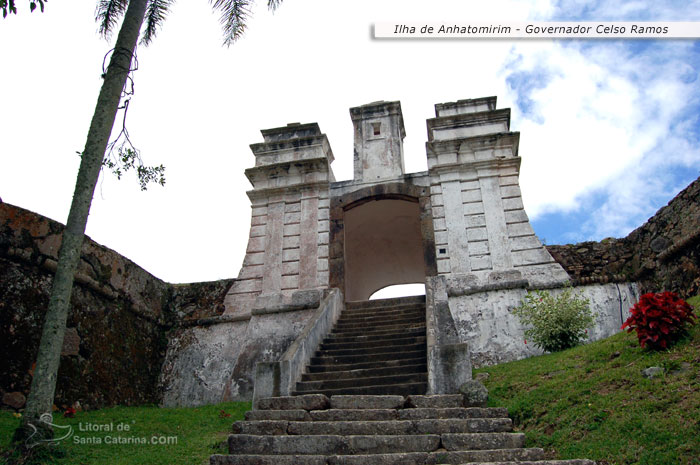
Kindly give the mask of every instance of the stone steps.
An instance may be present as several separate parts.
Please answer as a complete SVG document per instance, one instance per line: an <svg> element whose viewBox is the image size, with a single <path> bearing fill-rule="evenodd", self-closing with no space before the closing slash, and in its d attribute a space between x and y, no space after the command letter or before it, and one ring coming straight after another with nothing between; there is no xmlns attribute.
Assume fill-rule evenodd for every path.
<svg viewBox="0 0 700 465"><path fill-rule="evenodd" d="M416 336L425 335L425 325L411 325L406 327L402 327L398 329L394 329L371 332L355 331L352 332L348 331L337 333L331 332L328 336L323 343L368 341L373 341L387 339L395 339L410 336Z"/></svg>
<svg viewBox="0 0 700 465"><path fill-rule="evenodd" d="M384 344L365 347L344 348L332 349L321 349L317 351L317 356L330 356L363 355L365 356L386 353L394 353L402 351L419 351L424 349L426 344L424 336L420 342L415 342L409 341L403 344L399 343L395 340L387 340Z"/></svg>
<svg viewBox="0 0 700 465"><path fill-rule="evenodd" d="M414 358L366 362L348 363L329 365L310 365L306 368L309 373L329 372L341 372L365 369L388 368L394 367L409 366L420 364L427 364L425 354L421 354L421 356Z"/></svg>
<svg viewBox="0 0 700 465"><path fill-rule="evenodd" d="M318 349L323 350L350 349L357 348L362 348L381 347L387 344L398 345L406 345L418 343L426 343L426 336L411 336L409 337L398 337L394 338L373 340L373 341L364 340L349 342L336 342L322 343Z"/></svg>
<svg viewBox="0 0 700 465"><path fill-rule="evenodd" d="M376 368L334 371L314 373L303 373L301 382L312 381L318 381L338 379L347 379L362 378L379 377L397 375L404 373L423 373L427 372L427 364L423 363L391 367L383 367Z"/></svg>
<svg viewBox="0 0 700 465"><path fill-rule="evenodd" d="M389 395L408 396L416 392L427 392L427 382L415 382L413 383L404 383L396 384L355 386L332 389L322 389L311 391L294 391L292 395L304 395L310 392L322 394L327 396L348 395Z"/></svg>
<svg viewBox="0 0 700 465"><path fill-rule="evenodd" d="M407 315L410 316L421 315L424 311L424 306L418 306L414 307L403 307L386 310L380 310L358 311L353 312L345 310L342 317L344 321L360 321L367 320L372 321L372 319L381 318L400 318Z"/></svg>
<svg viewBox="0 0 700 465"><path fill-rule="evenodd" d="M524 448L525 434L512 432L512 423L504 408L463 408L460 395L436 396L411 395L407 397L392 395L366 396L344 395L328 397L317 394L263 399L257 401L258 409L246 413L246 420L234 422L228 441L230 455L213 455L210 460L211 465L434 465L442 464L463 465L596 465L591 460L544 460L544 451L538 448Z"/></svg>
<svg viewBox="0 0 700 465"><path fill-rule="evenodd" d="M386 394L407 395L424 393L427 389L427 366L425 314L425 298L415 297L362 302L348 302L331 332L320 345L295 388L294 394L321 393L329 396L348 394Z"/></svg>
<svg viewBox="0 0 700 465"><path fill-rule="evenodd" d="M425 330L425 321L419 321L396 323L381 326L377 325L369 325L346 328L336 326L331 333L332 336L339 337L372 335L376 336L381 335L396 334L406 330L417 329Z"/></svg>
<svg viewBox="0 0 700 465"><path fill-rule="evenodd" d="M324 365L345 364L360 363L368 359L367 355L362 354L358 355L348 355L326 356L324 355L312 357L311 362L312 365ZM382 353L378 353L371 356L371 360L376 361L386 361L410 359L419 359L426 356L424 348L423 350L417 350Z"/></svg>
<svg viewBox="0 0 700 465"><path fill-rule="evenodd" d="M318 392L331 389L348 388L353 388L357 386L370 386L396 384L415 383L427 383L427 373L421 372L403 373L386 376L376 376L360 378L349 378L331 379L315 381L304 381L296 383L296 388L297 392Z"/></svg>
<svg viewBox="0 0 700 465"><path fill-rule="evenodd" d="M418 315L416 316L406 316L394 319L378 319L375 321L361 321L357 322L339 321L336 324L334 329L336 333L347 331L353 332L359 330L369 330L382 331L395 328L399 328L409 326L418 326L425 323L425 315Z"/></svg>

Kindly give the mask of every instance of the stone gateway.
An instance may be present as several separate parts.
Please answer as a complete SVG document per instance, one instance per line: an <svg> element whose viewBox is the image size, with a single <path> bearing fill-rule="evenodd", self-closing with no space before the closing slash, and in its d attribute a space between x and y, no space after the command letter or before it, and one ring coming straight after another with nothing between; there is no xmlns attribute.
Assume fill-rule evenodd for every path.
<svg viewBox="0 0 700 465"><path fill-rule="evenodd" d="M434 118L427 119L427 172L405 173L403 143L405 132L400 102L376 102L349 109L354 128L354 180L336 182L331 167L334 157L328 139L315 122L262 130L263 142L251 145L256 164L245 172L253 187L248 193L252 209L251 228L243 267L225 296L223 314L206 326L194 326L171 340L163 375L165 405L187 405L292 394L299 391L362 393L431 394L457 394L460 385L471 379L471 367L508 361L541 353L524 342L522 325L510 312L530 289L550 289L555 293L572 279L535 235L523 206L519 182L519 133L510 131L510 109L496 109L496 96L436 104ZM617 333L638 293L634 282L579 286L596 313L596 325L588 330L592 340ZM413 301L393 301L381 307L362 304L376 291L392 284L425 283L427 295L417 311ZM344 336L363 334L372 341L373 350L345 344ZM339 365L336 376L312 377L309 370L330 371L329 364ZM356 369L365 370L366 381L340 382ZM361 357L376 359L377 366L355 366ZM401 357L412 361L401 371Z"/></svg>

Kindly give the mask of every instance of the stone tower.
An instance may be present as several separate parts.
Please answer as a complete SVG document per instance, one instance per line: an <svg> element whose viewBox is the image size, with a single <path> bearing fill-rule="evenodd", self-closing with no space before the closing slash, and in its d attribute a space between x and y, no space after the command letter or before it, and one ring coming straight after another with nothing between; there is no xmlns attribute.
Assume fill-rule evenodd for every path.
<svg viewBox="0 0 700 465"><path fill-rule="evenodd" d="M380 101L349 109L354 129L354 179L336 182L331 167L334 152L317 124L294 124L262 131L263 142L250 145L256 164L245 172L253 187L248 193L252 209L250 234L243 266L224 299L225 313L205 323L214 327L193 328L167 363L173 372L194 372L197 376L177 378L180 385L170 385L166 403L195 398L202 402L252 398L255 389L271 388L271 392L291 392L307 363L348 302L355 308L381 288L397 284L424 283L428 393L454 392L456 380L469 379L472 365L481 366L537 354L537 349L523 344L523 327L511 312L530 289L553 289L556 293L570 278L536 236L524 209L519 184L519 133L510 131L510 109L497 109L495 96L435 104L435 117L427 120L427 172L405 173L403 141L405 134L401 103ZM580 286L599 317L588 333L593 340L618 332L624 312L636 299L635 283Z"/></svg>

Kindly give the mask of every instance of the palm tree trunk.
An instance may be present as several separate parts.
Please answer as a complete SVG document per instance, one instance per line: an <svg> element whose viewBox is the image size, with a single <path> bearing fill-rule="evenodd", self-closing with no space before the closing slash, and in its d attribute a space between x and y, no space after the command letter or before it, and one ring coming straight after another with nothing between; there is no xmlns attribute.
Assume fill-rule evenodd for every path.
<svg viewBox="0 0 700 465"><path fill-rule="evenodd" d="M130 0L101 89L89 130L78 174L72 202L62 241L48 309L46 314L30 391L22 423L15 433L15 440L26 437L29 422L42 429L45 435L51 436L50 428L38 421L41 415L52 411L56 382L75 272L79 263L88 215L103 159L118 109L122 91L125 85L147 6L147 0Z"/></svg>

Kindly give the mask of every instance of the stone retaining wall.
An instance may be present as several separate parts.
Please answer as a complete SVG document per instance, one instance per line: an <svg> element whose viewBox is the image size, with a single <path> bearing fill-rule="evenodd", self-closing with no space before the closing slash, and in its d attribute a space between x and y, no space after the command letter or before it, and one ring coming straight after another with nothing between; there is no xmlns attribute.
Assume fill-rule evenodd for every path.
<svg viewBox="0 0 700 465"><path fill-rule="evenodd" d="M566 270L574 280L574 284L586 284L616 282L638 282L642 293L666 290L675 291L685 298L700 294L700 177L682 191L643 225L630 233L627 237L620 239L609 238L599 242L585 242L577 244L546 246L551 254Z"/></svg>
<svg viewBox="0 0 700 465"><path fill-rule="evenodd" d="M75 282L56 390L56 405L63 407L79 402L83 408L95 408L111 405L132 405L159 402L162 396L158 381L168 342L168 331L184 322L217 315L223 312L223 298L232 280L180 285L169 284L153 276L123 256L86 238ZM3 355L0 365L0 397L21 400L13 403L18 409L29 389L45 311L47 307L63 229L61 224L32 212L7 204L0 204L0 351Z"/></svg>

